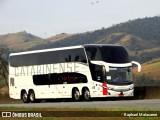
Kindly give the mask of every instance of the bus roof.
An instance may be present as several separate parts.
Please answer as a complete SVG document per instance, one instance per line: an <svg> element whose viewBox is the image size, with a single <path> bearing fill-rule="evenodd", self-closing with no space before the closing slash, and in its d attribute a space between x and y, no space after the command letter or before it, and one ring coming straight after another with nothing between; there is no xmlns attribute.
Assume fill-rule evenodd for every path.
<svg viewBox="0 0 160 120"><path fill-rule="evenodd" d="M47 49L35 50L22 52L12 53L10 53L10 56L20 55L27 54L37 53L46 52L52 51L65 50L70 49L83 48L89 46L121 46L121 45L107 44L83 44L85 45L71 46L65 47L53 48Z"/></svg>
<svg viewBox="0 0 160 120"><path fill-rule="evenodd" d="M82 46L86 47L84 46L116 46L114 47L118 46L116 47L121 46L123 45L111 44L85 44Z"/></svg>
<svg viewBox="0 0 160 120"><path fill-rule="evenodd" d="M71 46L67 47L53 48L47 49L35 50L22 52L12 53L10 53L10 56L19 55L25 54L38 53L45 52L54 51L63 50L67 49L65 50L70 49L83 48L83 46L81 45L77 46Z"/></svg>

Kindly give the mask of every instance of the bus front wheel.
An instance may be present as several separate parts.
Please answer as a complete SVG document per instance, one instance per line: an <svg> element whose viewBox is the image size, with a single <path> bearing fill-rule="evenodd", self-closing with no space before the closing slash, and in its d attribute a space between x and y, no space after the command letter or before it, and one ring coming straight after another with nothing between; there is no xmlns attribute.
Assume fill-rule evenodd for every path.
<svg viewBox="0 0 160 120"><path fill-rule="evenodd" d="M78 89L76 88L75 87L72 91L72 97L74 101L79 101L80 99L80 93Z"/></svg>

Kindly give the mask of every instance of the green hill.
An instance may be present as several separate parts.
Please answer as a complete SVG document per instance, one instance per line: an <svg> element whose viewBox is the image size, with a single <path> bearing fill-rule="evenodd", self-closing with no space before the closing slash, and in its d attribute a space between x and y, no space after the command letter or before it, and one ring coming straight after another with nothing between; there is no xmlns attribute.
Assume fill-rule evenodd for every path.
<svg viewBox="0 0 160 120"><path fill-rule="evenodd" d="M104 37L96 42L96 43L101 44L103 43L108 44L119 44L124 46L128 48L129 50L134 51L143 50L151 48L154 48L154 44L153 46L150 42L145 41L142 39L136 36L130 35L132 34L120 33L114 33L110 34L105 37Z"/></svg>
<svg viewBox="0 0 160 120"><path fill-rule="evenodd" d="M90 32L83 33L70 36L67 37L63 39L61 39L55 42L49 46L47 47L57 47L68 46L84 44L91 44L95 43L102 44L118 44L126 46L129 51L132 60L135 60L140 62L143 63L156 58L160 56L160 17L156 16L156 17L145 18L141 19L131 20L127 22L118 24L106 29L104 28Z"/></svg>
<svg viewBox="0 0 160 120"><path fill-rule="evenodd" d="M24 31L24 32L13 33L13 34L0 35L0 44L1 46L5 46L11 50L9 51L15 51L13 52L20 51L24 51L40 45L44 45L49 43L45 40L41 38L28 33Z"/></svg>
<svg viewBox="0 0 160 120"><path fill-rule="evenodd" d="M58 34L47 39L47 41L49 41L53 43L67 38L72 36L72 34L60 33L62 34Z"/></svg>
<svg viewBox="0 0 160 120"><path fill-rule="evenodd" d="M135 69L138 69L136 68L134 69L135 72L136 74L140 75L147 74L145 75L150 75L154 78L152 79L159 80L160 76L160 58L156 58L158 59L154 59L143 64L142 65L142 71L139 73L137 73L137 71Z"/></svg>
<svg viewBox="0 0 160 120"><path fill-rule="evenodd" d="M123 23L118 24L106 29L104 28L90 32L86 32L86 33L71 35L73 36L63 39L62 38L59 42L58 40L55 45L62 46L75 45L79 44L94 43L100 42L103 38L103 42L107 41L111 41L107 43L115 43L121 39L123 36L123 38L127 35L135 36L131 38L135 39L141 39L141 41L145 41L146 43L148 42L149 44L152 43L150 47L149 45L148 48L152 48L156 46L159 47L160 43L160 17L156 16L156 17L147 18L139 19L134 20ZM134 44L133 45L134 47Z"/></svg>

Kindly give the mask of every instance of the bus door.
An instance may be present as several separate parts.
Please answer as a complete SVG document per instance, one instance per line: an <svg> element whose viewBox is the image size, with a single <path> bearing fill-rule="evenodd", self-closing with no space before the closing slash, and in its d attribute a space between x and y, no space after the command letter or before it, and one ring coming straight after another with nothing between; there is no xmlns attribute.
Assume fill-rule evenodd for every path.
<svg viewBox="0 0 160 120"><path fill-rule="evenodd" d="M58 77L58 81L61 83L58 85L58 90L59 96L63 97L62 98L67 96L68 92L69 92L68 87L69 87L68 83L69 75L68 73L60 73Z"/></svg>
<svg viewBox="0 0 160 120"><path fill-rule="evenodd" d="M105 81L106 81L106 76L105 78L106 74L105 67L103 65L91 64L90 67L92 78L94 81L98 82L96 85L96 94L99 95L103 95L101 94L106 95L107 93L107 85Z"/></svg>
<svg viewBox="0 0 160 120"><path fill-rule="evenodd" d="M59 85L55 85L55 89L57 97L58 98L65 98L65 97L67 94L67 89L66 91L67 85L63 84L57 84Z"/></svg>
<svg viewBox="0 0 160 120"><path fill-rule="evenodd" d="M49 96L49 98L57 98L57 93L55 85L51 84L49 84L48 87L48 91L47 92Z"/></svg>

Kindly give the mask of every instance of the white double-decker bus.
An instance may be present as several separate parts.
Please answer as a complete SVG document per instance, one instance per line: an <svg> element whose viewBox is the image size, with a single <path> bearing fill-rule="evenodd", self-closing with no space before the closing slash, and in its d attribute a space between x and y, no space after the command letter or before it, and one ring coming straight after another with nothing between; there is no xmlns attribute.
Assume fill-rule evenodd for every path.
<svg viewBox="0 0 160 120"><path fill-rule="evenodd" d="M141 67L139 63L135 62L129 60L129 56L125 47L119 45L97 44L87 44L89 45L84 45L58 48L39 50L23 52L15 53L11 53L9 57L9 97L16 99L22 99L24 103L32 102L38 102L42 99L70 98L72 98L76 101L79 101L82 97L84 101L94 97L122 97L133 96L134 88L132 70L133 63L138 65L138 71L140 71Z"/></svg>

